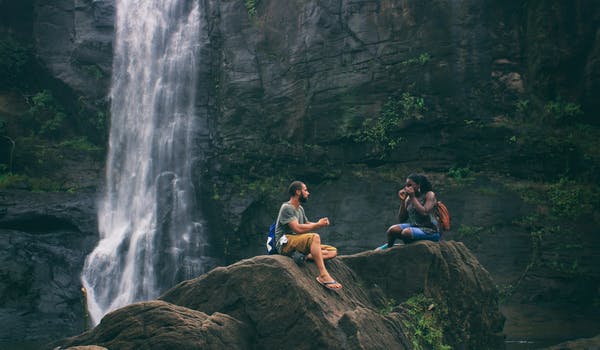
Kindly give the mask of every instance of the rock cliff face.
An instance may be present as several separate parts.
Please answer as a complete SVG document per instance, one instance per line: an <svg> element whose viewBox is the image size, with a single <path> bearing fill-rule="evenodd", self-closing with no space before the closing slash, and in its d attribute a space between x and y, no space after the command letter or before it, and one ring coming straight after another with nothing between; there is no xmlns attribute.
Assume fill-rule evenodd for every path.
<svg viewBox="0 0 600 350"><path fill-rule="evenodd" d="M198 118L203 126L197 171L198 197L207 213L214 251L227 263L263 253L263 234L285 197L284 188L294 178L304 179L315 193L306 207L310 218L328 215L334 224L323 232L326 241L339 247L343 254L357 253L380 245L386 228L394 223L396 187L414 170L431 173L439 196L450 205L454 228L447 239L464 240L499 285L520 287L506 309L511 332L542 337L559 332L566 337L594 335L600 324L597 313L600 240L595 232L600 219L594 215L569 229L581 233L582 248L568 254L556 249L562 239L543 241L549 248L541 258L559 267L576 261L576 271L539 268L532 274L522 274L536 268L530 259L537 250L532 232L541 231L518 224L530 213L549 210L523 201L522 192L506 184L521 179L545 179L582 172L598 175L599 157L587 157L571 142L549 143L544 136L520 126L523 117L515 106L543 106L547 101L568 100L581 105L584 114L564 123L583 122L597 125L600 73L599 7L594 1L475 1L366 0L282 1L201 0L204 16L199 61ZM93 223L95 192L76 195L37 194L21 199L11 193L0 216L4 281L0 298L3 311L0 341L77 334L81 326L78 278L84 257L98 239ZM93 107L107 101L111 75L114 0L41 0L20 2L19 6L0 1L1 32L18 32L33 39L37 57L65 91ZM256 330L227 310L209 316L159 303L141 304L134 311L170 309L166 322L177 323L181 314L207 325L207 334L213 334L221 323L244 339L256 338ZM411 110L389 136L398 146L388 150L388 141L373 145L355 140L386 107L389 100ZM370 295L358 300L367 307L324 325L343 324L347 342L362 343L350 326L370 317L382 301ZM481 171L483 176L459 186L444 175L451 169ZM554 304L564 303L562 312L548 316L526 308ZM550 328L527 329L533 318L538 325L557 320ZM372 324L388 328L395 323L384 318ZM293 268L276 257L268 263ZM582 309L573 317L571 300ZM13 19L31 21L28 26ZM564 324L578 325L566 330Z"/></svg>
<svg viewBox="0 0 600 350"><path fill-rule="evenodd" d="M290 258L282 256L261 256L241 261L230 266L218 268L198 278L180 283L155 301L128 306L106 316L94 330L58 343L62 347L96 345L112 349L132 349L141 344L150 344L157 349L220 349L224 347L237 349L293 348L298 349L413 349L415 342L426 348L447 344L456 349L502 348L503 342L501 331L504 317L499 313L496 289L488 273L462 243L421 243L399 247L383 252L367 252L328 261L328 269L345 287L336 293L325 289L315 281L317 270L313 263L298 268ZM417 323L425 327L416 332ZM419 337L420 332L429 336ZM438 338L433 334L441 331Z"/></svg>
<svg viewBox="0 0 600 350"><path fill-rule="evenodd" d="M0 271L0 329L0 343L8 343L39 339L46 339L52 334L71 334L80 332L85 328L83 316L84 307L79 276L85 258L97 242L97 235L94 193L67 194L59 193L33 193L23 191L15 193L0 192L0 263L2 267Z"/></svg>
<svg viewBox="0 0 600 350"><path fill-rule="evenodd" d="M61 0L59 1L37 1L34 8L35 18L33 25L33 32L37 54L46 68L57 78L75 91L77 95L93 100L107 98L112 64L112 49L114 10L113 1L82 0Z"/></svg>

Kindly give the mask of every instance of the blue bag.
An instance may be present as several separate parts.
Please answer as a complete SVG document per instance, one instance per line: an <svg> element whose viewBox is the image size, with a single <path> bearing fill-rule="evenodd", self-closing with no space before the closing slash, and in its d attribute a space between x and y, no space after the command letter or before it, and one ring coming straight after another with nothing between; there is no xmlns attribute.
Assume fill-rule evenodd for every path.
<svg viewBox="0 0 600 350"><path fill-rule="evenodd" d="M269 228L269 233L268 233L266 242L267 254L270 255L277 254L275 235L276 222L272 223Z"/></svg>

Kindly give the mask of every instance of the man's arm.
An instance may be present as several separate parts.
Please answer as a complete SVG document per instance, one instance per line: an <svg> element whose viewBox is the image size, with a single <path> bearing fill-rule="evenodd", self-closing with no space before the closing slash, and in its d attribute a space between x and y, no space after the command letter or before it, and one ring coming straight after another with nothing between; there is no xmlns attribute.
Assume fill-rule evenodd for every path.
<svg viewBox="0 0 600 350"><path fill-rule="evenodd" d="M299 224L297 219L294 219L287 224L293 232L297 234L300 234L315 231L315 230L329 225L329 221L327 217L319 219L317 223L312 222L308 222L303 224Z"/></svg>

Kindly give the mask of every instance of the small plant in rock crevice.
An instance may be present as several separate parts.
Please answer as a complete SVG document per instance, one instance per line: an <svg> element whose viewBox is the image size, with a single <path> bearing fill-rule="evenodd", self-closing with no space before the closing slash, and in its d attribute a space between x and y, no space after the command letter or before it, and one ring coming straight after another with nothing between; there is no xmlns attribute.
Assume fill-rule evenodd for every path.
<svg viewBox="0 0 600 350"><path fill-rule="evenodd" d="M592 216L600 201L600 193L596 187L582 182L575 181L563 177L554 183L518 184L512 184L513 190L520 194L523 201L537 208L534 212L513 222L528 231L530 235L530 251L529 262L518 278L508 286L503 289L503 300L510 298L530 274L541 269L547 269L568 279L581 277L588 273L582 263L583 246L578 243L581 239L577 230L570 232L570 225L565 226L563 222L573 222L582 217ZM570 238L566 242L563 237L566 236Z"/></svg>
<svg viewBox="0 0 600 350"><path fill-rule="evenodd" d="M397 98L389 98L382 108L378 116L374 118L367 119L363 124L363 130L353 139L359 143L365 143L371 145L373 149L373 153L380 154L380 158L384 158L389 152L397 148L404 139L400 134L403 122L413 119L423 119L422 113L425 111L425 103L423 98L411 95L410 93L404 92Z"/></svg>
<svg viewBox="0 0 600 350"><path fill-rule="evenodd" d="M437 302L433 299L421 294L419 294L412 297L402 304L402 308L406 310L409 320L402 321L405 327L406 327L411 338L412 346L414 350L423 350L427 349L440 350L452 350L451 346L444 344L444 339L443 330L448 326L448 311L446 305Z"/></svg>
<svg viewBox="0 0 600 350"><path fill-rule="evenodd" d="M244 3L248 13L249 17L255 17L257 13L257 8L256 10L258 0L244 0Z"/></svg>
<svg viewBox="0 0 600 350"><path fill-rule="evenodd" d="M379 310L379 314L384 315L384 316L390 314L393 310L398 305L394 298L390 298L392 299L385 299L384 301L384 305Z"/></svg>

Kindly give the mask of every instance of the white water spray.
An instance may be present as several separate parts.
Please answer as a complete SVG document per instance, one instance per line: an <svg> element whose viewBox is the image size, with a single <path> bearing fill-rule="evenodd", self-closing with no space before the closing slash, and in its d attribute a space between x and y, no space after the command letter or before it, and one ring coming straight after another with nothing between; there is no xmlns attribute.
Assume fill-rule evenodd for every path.
<svg viewBox="0 0 600 350"><path fill-rule="evenodd" d="M116 0L116 30L111 97L111 125L106 175L106 190L98 212L100 240L94 251L87 257L82 276L82 282L88 293L88 309L94 326L108 312L136 301L154 299L167 288L184 279L194 277L203 271L205 242L202 225L196 217L193 182L191 178L196 130L195 111L196 73L200 34L200 17L198 1L178 0Z"/></svg>

